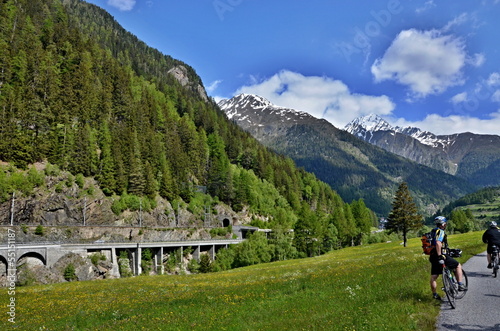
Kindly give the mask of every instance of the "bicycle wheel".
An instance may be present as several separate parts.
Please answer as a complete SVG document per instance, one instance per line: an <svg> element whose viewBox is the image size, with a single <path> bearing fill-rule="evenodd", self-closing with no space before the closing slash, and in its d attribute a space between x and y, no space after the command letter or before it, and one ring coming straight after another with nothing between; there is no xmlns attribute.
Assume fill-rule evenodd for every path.
<svg viewBox="0 0 500 331"><path fill-rule="evenodd" d="M455 309L456 305L455 304L455 300L456 290L453 283L452 277L453 277L449 269L444 267L442 276L443 280L443 284L444 288L443 289L446 294L447 297L449 302L452 309Z"/></svg>
<svg viewBox="0 0 500 331"><path fill-rule="evenodd" d="M492 259L493 277L496 278L497 276L498 271L499 267L499 258L498 254L495 254L492 258Z"/></svg>
<svg viewBox="0 0 500 331"><path fill-rule="evenodd" d="M463 291L458 291L458 282L454 281L454 285L457 291L456 292L455 298L458 299L460 299L464 297L468 289L468 279L465 271L462 268L462 282L465 287L465 290ZM456 278L452 278L455 280L456 280Z"/></svg>

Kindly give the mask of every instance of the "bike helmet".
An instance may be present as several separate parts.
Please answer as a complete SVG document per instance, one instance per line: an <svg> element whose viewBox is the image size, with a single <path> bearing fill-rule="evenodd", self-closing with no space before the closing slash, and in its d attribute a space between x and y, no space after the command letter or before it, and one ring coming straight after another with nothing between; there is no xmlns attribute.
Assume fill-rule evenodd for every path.
<svg viewBox="0 0 500 331"><path fill-rule="evenodd" d="M435 221L435 224L439 226L440 225L446 224L447 222L446 218L443 216L437 216L434 221Z"/></svg>
<svg viewBox="0 0 500 331"><path fill-rule="evenodd" d="M496 228L497 227L497 223L494 221L493 220L490 224L491 229L492 228Z"/></svg>

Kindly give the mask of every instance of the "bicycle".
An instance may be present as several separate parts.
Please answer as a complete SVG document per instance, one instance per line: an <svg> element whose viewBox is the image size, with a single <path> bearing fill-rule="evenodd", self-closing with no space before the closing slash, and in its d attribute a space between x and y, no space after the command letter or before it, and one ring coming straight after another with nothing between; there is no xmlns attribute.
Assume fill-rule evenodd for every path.
<svg viewBox="0 0 500 331"><path fill-rule="evenodd" d="M500 260L500 255L499 248L495 245L493 245L492 248L491 261L493 272L493 277L496 278L498 273Z"/></svg>
<svg viewBox="0 0 500 331"><path fill-rule="evenodd" d="M458 291L458 282L455 275L455 270L450 269L443 263L443 271L442 275L443 281L443 289L453 310L456 306L455 301L464 297L467 291L468 287L468 279L466 273L462 267L462 282L465 288L465 291ZM461 250L457 249L450 249L449 255L452 257L461 257Z"/></svg>

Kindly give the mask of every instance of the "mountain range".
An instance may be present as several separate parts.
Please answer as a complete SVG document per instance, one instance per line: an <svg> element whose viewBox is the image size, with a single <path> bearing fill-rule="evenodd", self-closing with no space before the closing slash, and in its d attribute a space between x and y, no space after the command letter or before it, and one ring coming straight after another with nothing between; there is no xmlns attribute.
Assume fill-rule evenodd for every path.
<svg viewBox="0 0 500 331"><path fill-rule="evenodd" d="M249 94L241 94L229 99L221 100L218 104L229 118L264 144L278 152L291 157L297 165L314 174L321 180L327 183L347 201L362 198L368 207L381 215L386 215L390 210L395 190L401 181L406 181L411 189L414 199L425 214L432 214L445 204L475 190L477 186L464 178L415 162L407 157L403 157L367 142L356 134L337 128L324 119L318 119L305 112L277 106L262 97ZM382 121L370 121L366 118L357 122L359 131L364 127L367 139L371 128L374 132L391 127ZM425 145L411 136L398 133L407 140L408 155L412 155L412 143L420 147ZM443 161L441 167L450 164Z"/></svg>
<svg viewBox="0 0 500 331"><path fill-rule="evenodd" d="M430 132L414 127L405 127L391 126L387 121L376 115L370 115L358 118L350 122L344 129L359 138L381 148L419 163L465 179L478 186L495 186L500 184L500 135L484 135L467 132L450 135L436 135Z"/></svg>

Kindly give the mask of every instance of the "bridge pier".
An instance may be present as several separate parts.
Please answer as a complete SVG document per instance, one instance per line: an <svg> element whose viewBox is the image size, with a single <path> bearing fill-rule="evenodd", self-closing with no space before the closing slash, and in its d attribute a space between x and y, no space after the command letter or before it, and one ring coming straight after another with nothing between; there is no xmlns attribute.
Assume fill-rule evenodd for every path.
<svg viewBox="0 0 500 331"><path fill-rule="evenodd" d="M111 261L112 265L111 276L119 278L120 276L118 259L116 253L116 249L115 247L111 247Z"/></svg>
<svg viewBox="0 0 500 331"><path fill-rule="evenodd" d="M163 247L159 247L159 248L154 256L154 263L155 269L158 274L163 275L165 271L164 269L163 260Z"/></svg>
<svg viewBox="0 0 500 331"><path fill-rule="evenodd" d="M142 248L137 243L137 247L135 251L132 251L132 261L133 271L132 269L133 274L137 276L141 274L142 273L141 262L142 252Z"/></svg>
<svg viewBox="0 0 500 331"><path fill-rule="evenodd" d="M193 258L197 261L199 262L200 260L200 246L198 245L199 246L195 246L193 253Z"/></svg>

